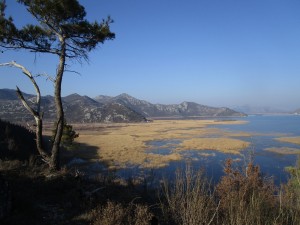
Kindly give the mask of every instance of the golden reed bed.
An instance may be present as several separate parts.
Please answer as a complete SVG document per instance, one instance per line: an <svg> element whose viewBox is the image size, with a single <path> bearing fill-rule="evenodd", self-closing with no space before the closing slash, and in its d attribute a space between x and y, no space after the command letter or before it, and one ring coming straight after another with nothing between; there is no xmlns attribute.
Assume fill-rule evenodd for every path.
<svg viewBox="0 0 300 225"><path fill-rule="evenodd" d="M234 133L215 128L212 125L229 124L237 124L246 123L243 121L224 121L202 120L158 120L150 123L116 124L96 124L74 125L75 130L79 132L81 136L76 140L80 145L79 152L82 156L88 153L91 148L98 150L96 155L87 157L107 162L111 168L124 168L131 165L136 165L143 168L156 168L168 165L170 161L181 160L182 156L180 152L188 150L214 150L228 153L239 154L240 151L250 145L250 143L236 138L244 136L250 136L250 134L243 132ZM164 155L151 153L151 147L147 143L156 140L174 140L180 140L180 143L171 149L175 149L169 154Z"/></svg>

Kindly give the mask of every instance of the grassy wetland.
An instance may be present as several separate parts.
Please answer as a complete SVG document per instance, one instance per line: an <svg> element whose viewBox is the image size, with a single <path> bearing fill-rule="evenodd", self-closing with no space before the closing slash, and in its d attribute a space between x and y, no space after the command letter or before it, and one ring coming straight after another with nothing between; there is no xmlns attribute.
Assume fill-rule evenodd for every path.
<svg viewBox="0 0 300 225"><path fill-rule="evenodd" d="M204 224L217 225L247 224L277 224L300 225L300 194L299 190L300 162L295 167L290 163L286 163L289 179L275 187L273 177L265 176L266 166L277 167L281 159L294 157L299 147L296 143L298 132L282 133L261 133L253 131L234 130L234 127L244 127L255 122L233 121L191 120L158 120L150 123L114 124L74 124L74 128L79 134L74 147L63 151L64 164L62 169L54 173L48 170L31 149L18 148L18 145L29 146L28 140L34 147L34 137L31 132L17 127L12 127L19 136L10 136L9 132L4 133L4 140L11 140L6 144L10 148L12 141L16 144L16 155L12 159L0 161L0 185L2 176L10 185L8 200L12 206L11 212L0 220L0 224L44 224L81 225L146 224L176 225L189 224L193 225ZM142 172L140 177L121 177L115 170L107 172L96 167L97 172L91 176L83 167L97 164L92 162L103 163L112 169L141 168L158 168L165 167L175 176L165 177L151 177ZM252 146L257 140L261 140L256 157L266 161L241 163L234 158L242 158L245 153L244 149ZM223 169L220 179L214 184L205 169L192 166L204 162L210 164L222 164L215 168ZM203 158L198 161L187 161L184 167L174 169L175 161L186 160L190 152ZM79 158L92 164L69 164L68 160ZM159 185L154 187L155 180L159 178ZM169 151L157 151L166 149Z"/></svg>
<svg viewBox="0 0 300 225"><path fill-rule="evenodd" d="M83 154L82 157L86 158L85 152L90 146L97 147L97 152L98 160L105 161L109 164L110 168L126 168L127 166L134 165L143 168L157 168L166 166L172 161L182 160L181 152L189 150L213 150L225 153L238 154L251 143L237 139L239 137L247 137L251 135L245 132L229 132L221 129L213 128L213 125L232 124L242 124L246 122L242 121L225 121L203 120L158 120L148 123L120 124L109 125L107 124L94 124L89 126L75 125L73 126L80 134L76 141L81 145L86 147L80 148L80 152ZM153 147L148 143L163 140L175 140L178 142L171 144L166 144L160 148L172 146L172 151L167 154L156 154L151 151ZM90 160L97 160L95 157Z"/></svg>

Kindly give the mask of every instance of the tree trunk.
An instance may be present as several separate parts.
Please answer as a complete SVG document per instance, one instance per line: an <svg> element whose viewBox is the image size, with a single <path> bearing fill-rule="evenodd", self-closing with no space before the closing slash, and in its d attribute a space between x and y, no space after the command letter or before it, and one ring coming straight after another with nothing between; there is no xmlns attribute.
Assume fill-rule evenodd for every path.
<svg viewBox="0 0 300 225"><path fill-rule="evenodd" d="M56 77L55 82L55 91L54 96L55 100L56 112L56 125L53 144L51 154L50 170L59 170L60 168L60 145L63 132L64 118L64 114L61 96L61 89L62 81L65 65L65 41L61 39L61 51L59 65L58 65Z"/></svg>
<svg viewBox="0 0 300 225"><path fill-rule="evenodd" d="M39 153L46 162L49 163L50 161L49 153L45 151L43 144L43 134L42 136L43 122L41 116L37 117L35 117L36 125L36 143L37 149Z"/></svg>

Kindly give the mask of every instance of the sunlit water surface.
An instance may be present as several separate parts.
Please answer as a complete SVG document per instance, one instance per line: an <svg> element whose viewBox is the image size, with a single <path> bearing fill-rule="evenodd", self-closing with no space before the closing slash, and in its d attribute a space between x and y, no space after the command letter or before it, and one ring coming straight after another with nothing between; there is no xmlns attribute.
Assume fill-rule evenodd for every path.
<svg viewBox="0 0 300 225"><path fill-rule="evenodd" d="M173 179L176 169L180 168L184 169L187 163L191 164L194 169L204 169L206 176L215 184L223 174L223 169L224 163L227 158L233 158L236 167L245 168L250 159L253 159L254 163L260 166L261 171L264 176L273 178L276 184L286 182L288 178L288 174L284 168L288 166L294 166L298 157L297 154L288 155L271 152L265 150L266 148L279 147L287 147L300 149L300 145L276 141L275 138L287 136L300 136L300 116L292 115L264 115L262 116L249 116L245 118L236 118L234 119L247 121L247 124L231 125L214 125L213 127L228 131L243 131L251 134L251 137L240 137L239 139L250 142L251 146L242 151L242 155L235 155L222 153L210 150L192 150L182 152L184 160L180 161L172 162L166 167L158 169L141 169L138 167L132 167L118 171L116 175L125 178L140 176L147 177L151 181L155 180L157 181L163 178ZM181 140L153 141L147 144L151 146L151 153L164 155L171 153Z"/></svg>

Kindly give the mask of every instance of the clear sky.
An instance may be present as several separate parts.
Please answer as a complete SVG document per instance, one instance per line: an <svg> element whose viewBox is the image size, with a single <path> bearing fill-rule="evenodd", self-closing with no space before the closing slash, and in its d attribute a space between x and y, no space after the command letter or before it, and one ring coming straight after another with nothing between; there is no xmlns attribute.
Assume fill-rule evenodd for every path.
<svg viewBox="0 0 300 225"><path fill-rule="evenodd" d="M142 99L155 103L179 103L183 101L190 101L213 106L233 106L240 105L267 106L292 109L300 108L300 0L150 0L98 0L80 0L81 4L85 7L88 19L92 21L102 19L109 15L115 20L110 29L116 34L116 39L107 42L89 55L91 62L80 64L73 62L69 62L70 70L78 71L80 75L73 73L66 73L63 82L63 96L74 93L91 96L106 95L115 96L122 93L127 93L137 98ZM0 55L0 63L14 60L30 69L34 73L43 73L54 74L58 61L56 57L30 53L6 51ZM14 88L16 84L25 92L34 93L34 89L18 70L1 67L0 72L0 88ZM16 23L20 25L34 21L29 14L13 0L7 0L7 15L12 15ZM39 81L43 95L52 94L53 88L51 82L40 77Z"/></svg>

